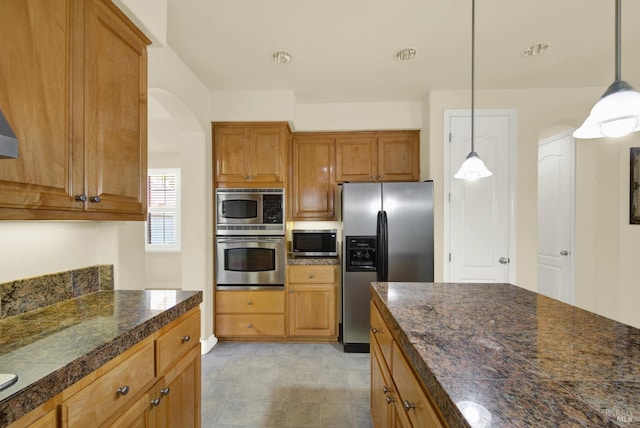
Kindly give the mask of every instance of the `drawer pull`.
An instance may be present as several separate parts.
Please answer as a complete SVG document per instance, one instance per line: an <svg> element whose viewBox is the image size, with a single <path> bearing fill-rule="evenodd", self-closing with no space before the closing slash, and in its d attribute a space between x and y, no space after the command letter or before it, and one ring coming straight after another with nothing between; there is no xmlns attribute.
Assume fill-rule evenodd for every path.
<svg viewBox="0 0 640 428"><path fill-rule="evenodd" d="M164 388L160 390L161 396L164 396L169 395L170 391L171 390L167 387L165 388Z"/></svg>
<svg viewBox="0 0 640 428"><path fill-rule="evenodd" d="M124 396L128 394L130 389L128 385L127 387L126 385L117 389L117 394L121 396Z"/></svg>
<svg viewBox="0 0 640 428"><path fill-rule="evenodd" d="M384 394L388 393L390 390L390 389L384 385L383 386L382 390Z"/></svg>
<svg viewBox="0 0 640 428"><path fill-rule="evenodd" d="M384 331L384 329L378 329L374 327L371 328L371 329L374 334L381 333L385 332Z"/></svg>
<svg viewBox="0 0 640 428"><path fill-rule="evenodd" d="M315 276L315 274L310 274L309 277L309 279L313 279Z"/></svg>
<svg viewBox="0 0 640 428"><path fill-rule="evenodd" d="M159 398L155 398L150 401L151 405L155 407L159 406L161 399Z"/></svg>
<svg viewBox="0 0 640 428"><path fill-rule="evenodd" d="M250 324L247 324L247 328L253 328L253 326L250 322Z"/></svg>
<svg viewBox="0 0 640 428"><path fill-rule="evenodd" d="M190 336L188 335L186 335L182 337L182 342L189 342L190 340Z"/></svg>
<svg viewBox="0 0 640 428"><path fill-rule="evenodd" d="M416 407L416 405L415 404L410 402L407 400L403 400L403 405L405 410L408 411Z"/></svg>
<svg viewBox="0 0 640 428"><path fill-rule="evenodd" d="M248 301L250 302L246 302L248 303L246 304L250 306L254 304L253 303L252 301Z"/></svg>
<svg viewBox="0 0 640 428"><path fill-rule="evenodd" d="M395 400L394 398L387 395L386 398L387 405L388 404L390 404L396 401Z"/></svg>

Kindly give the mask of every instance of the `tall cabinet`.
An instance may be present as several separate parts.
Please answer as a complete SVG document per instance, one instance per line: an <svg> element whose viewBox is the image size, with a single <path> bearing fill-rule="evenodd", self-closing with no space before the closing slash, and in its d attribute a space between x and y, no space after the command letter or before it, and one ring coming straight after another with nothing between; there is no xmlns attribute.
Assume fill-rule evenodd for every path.
<svg viewBox="0 0 640 428"><path fill-rule="evenodd" d="M147 119L147 46L150 42L110 0L4 0L0 23L0 58L0 107L14 130L18 140L19 159L3 159L0 171L0 219L104 219L143 220L146 212Z"/></svg>

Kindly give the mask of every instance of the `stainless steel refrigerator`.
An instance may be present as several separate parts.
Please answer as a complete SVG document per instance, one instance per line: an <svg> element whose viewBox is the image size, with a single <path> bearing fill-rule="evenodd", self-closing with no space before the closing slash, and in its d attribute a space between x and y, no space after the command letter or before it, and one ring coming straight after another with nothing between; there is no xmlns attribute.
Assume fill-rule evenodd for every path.
<svg viewBox="0 0 640 428"><path fill-rule="evenodd" d="M342 255L343 259L342 268L342 336L345 352L369 352L369 319L370 283L383 281L416 282L433 282L433 209L433 181L421 182L369 183L344 183L342 190Z"/></svg>

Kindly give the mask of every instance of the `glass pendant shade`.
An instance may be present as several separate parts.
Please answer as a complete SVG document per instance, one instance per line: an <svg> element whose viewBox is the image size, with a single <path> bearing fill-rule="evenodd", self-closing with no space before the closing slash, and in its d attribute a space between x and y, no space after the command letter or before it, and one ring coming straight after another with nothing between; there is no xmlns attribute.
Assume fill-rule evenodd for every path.
<svg viewBox="0 0 640 428"><path fill-rule="evenodd" d="M491 176L492 172L488 169L475 151L471 151L463 163L458 171L454 176L456 179L474 180Z"/></svg>
<svg viewBox="0 0 640 428"><path fill-rule="evenodd" d="M576 129L573 134L574 137L583 139L609 137L621 137L633 132L640 131L640 93L634 90L626 81L616 80L608 89L602 97L593 107L590 114L580 128Z"/></svg>

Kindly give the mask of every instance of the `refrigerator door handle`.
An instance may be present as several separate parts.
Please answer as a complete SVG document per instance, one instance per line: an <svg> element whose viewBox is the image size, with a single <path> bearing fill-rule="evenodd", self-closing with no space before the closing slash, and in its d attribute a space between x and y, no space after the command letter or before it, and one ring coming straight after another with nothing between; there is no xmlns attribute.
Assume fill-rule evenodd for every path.
<svg viewBox="0 0 640 428"><path fill-rule="evenodd" d="M377 281L380 282L384 280L383 271L383 267L384 257L382 249L383 245L384 234L383 227L383 218L382 211L378 211L377 217L376 234L376 248L377 246L376 255L376 261Z"/></svg>
<svg viewBox="0 0 640 428"><path fill-rule="evenodd" d="M383 281L388 281L388 265L389 261L388 252L388 226L387 215L386 211L382 211L382 218L383 226L382 224L383 236Z"/></svg>

